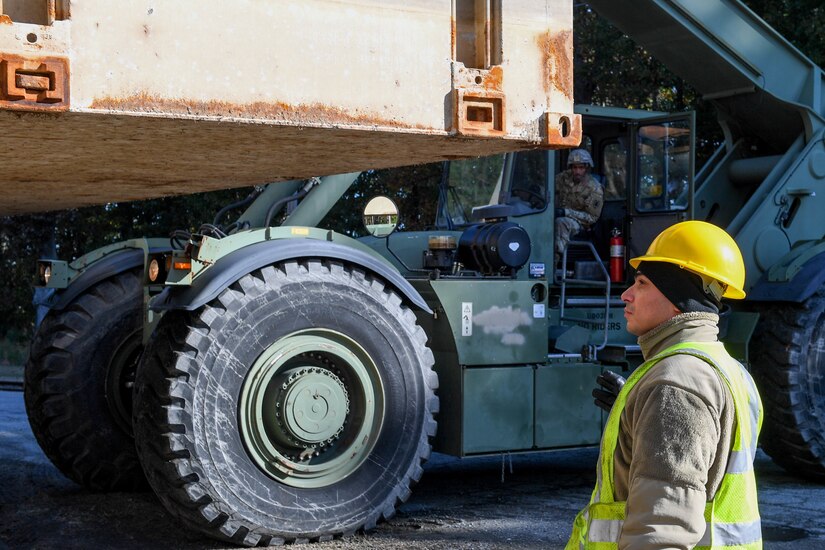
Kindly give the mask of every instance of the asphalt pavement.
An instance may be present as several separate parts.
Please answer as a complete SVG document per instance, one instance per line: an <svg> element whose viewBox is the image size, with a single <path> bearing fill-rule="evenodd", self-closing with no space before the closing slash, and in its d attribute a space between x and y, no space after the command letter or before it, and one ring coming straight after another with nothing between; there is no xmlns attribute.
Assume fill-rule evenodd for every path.
<svg viewBox="0 0 825 550"><path fill-rule="evenodd" d="M435 454L425 467L425 475L394 519L365 535L313 545L316 549L482 549L486 550L563 548L575 512L586 503L593 485L597 450L591 448L559 452L461 459ZM26 419L21 391L0 391L0 550L23 548L100 548L175 548L184 549L225 548L229 547L182 528L149 493L92 493L70 482L57 471L39 449ZM796 478L774 465L761 451L756 464L765 549L825 549L825 486Z"/></svg>

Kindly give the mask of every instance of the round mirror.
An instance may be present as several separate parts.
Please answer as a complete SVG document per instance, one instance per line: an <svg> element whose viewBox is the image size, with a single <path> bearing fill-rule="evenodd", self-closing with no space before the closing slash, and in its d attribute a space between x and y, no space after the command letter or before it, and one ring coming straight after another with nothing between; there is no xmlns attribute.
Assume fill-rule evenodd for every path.
<svg viewBox="0 0 825 550"><path fill-rule="evenodd" d="M398 221L398 209L395 203L387 197L383 196L376 196L369 201L365 207L363 214L363 222L369 234L375 237L385 237L391 234L396 228Z"/></svg>

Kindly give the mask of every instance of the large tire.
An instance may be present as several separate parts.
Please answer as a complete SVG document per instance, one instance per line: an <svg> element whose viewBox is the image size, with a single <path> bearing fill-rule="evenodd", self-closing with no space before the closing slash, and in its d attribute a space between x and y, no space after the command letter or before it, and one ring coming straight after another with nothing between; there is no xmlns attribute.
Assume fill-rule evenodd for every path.
<svg viewBox="0 0 825 550"><path fill-rule="evenodd" d="M751 345L753 372L764 405L765 413L760 441L764 450L778 464L792 473L820 481L825 481L825 288L800 305L789 304L765 309Z"/></svg>
<svg viewBox="0 0 825 550"><path fill-rule="evenodd" d="M131 430L131 396L134 374L142 348L143 306L141 271L136 269L106 279L81 294L62 310L50 312L42 322L32 342L30 357L25 370L24 392L26 408L32 430L40 446L55 466L70 479L92 490L105 491L128 491L146 489L147 485L137 455Z"/></svg>
<svg viewBox="0 0 825 550"><path fill-rule="evenodd" d="M267 267L246 275L198 311L167 313L150 340L138 370L134 420L137 448L151 486L171 513L191 527L215 538L251 546L328 539L366 529L393 515L398 504L406 500L429 455L438 404L432 354L412 312L401 304L399 296L377 279L336 262L312 260Z"/></svg>

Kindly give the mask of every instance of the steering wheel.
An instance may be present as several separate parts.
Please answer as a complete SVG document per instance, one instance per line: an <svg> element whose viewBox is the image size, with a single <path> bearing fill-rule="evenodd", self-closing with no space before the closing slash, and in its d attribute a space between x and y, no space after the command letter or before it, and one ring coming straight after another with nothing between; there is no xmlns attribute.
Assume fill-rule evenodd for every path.
<svg viewBox="0 0 825 550"><path fill-rule="evenodd" d="M534 209L542 208L545 204L545 199L543 195L538 192L533 190L530 188L520 188L512 193L522 199L521 195L527 195L527 200Z"/></svg>

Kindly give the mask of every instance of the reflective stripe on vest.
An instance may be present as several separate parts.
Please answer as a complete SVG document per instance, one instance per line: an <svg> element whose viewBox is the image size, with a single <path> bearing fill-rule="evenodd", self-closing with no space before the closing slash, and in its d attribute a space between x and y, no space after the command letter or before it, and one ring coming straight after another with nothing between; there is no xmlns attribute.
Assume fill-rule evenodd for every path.
<svg viewBox="0 0 825 550"><path fill-rule="evenodd" d="M733 524L720 523L708 524L706 532L695 548L707 548L723 546L743 546L751 544L761 544L761 521L757 520L749 523L731 523ZM710 543L713 539L714 544Z"/></svg>
<svg viewBox="0 0 825 550"><path fill-rule="evenodd" d="M706 530L696 548L715 548L736 547L742 549L761 549L761 525L758 511L753 463L756 450L756 442L762 421L762 408L758 393L752 379L741 364L732 359L724 350L721 343L689 343L672 346L644 363L631 374L612 407L603 435L597 471L597 482L589 504L576 518L572 535L566 547L570 550L576 548L610 549L617 548L625 517L625 502L614 502L613 472L614 456L619 430L619 421L629 393L635 385L653 366L666 357L678 354L688 354L704 360L720 373L733 398L736 421L734 437L722 482L713 500L707 503L705 511Z"/></svg>
<svg viewBox="0 0 825 550"><path fill-rule="evenodd" d="M722 523L706 524L706 531L695 548L711 547L711 540L715 541L714 547L725 546L743 546L759 542L761 538L761 523L759 519L753 522L728 524ZM624 520L602 520L592 519L588 532L588 543L614 543L618 541L623 526Z"/></svg>

